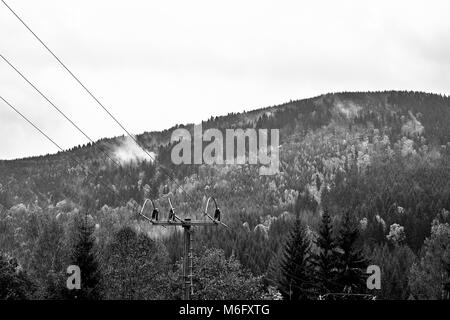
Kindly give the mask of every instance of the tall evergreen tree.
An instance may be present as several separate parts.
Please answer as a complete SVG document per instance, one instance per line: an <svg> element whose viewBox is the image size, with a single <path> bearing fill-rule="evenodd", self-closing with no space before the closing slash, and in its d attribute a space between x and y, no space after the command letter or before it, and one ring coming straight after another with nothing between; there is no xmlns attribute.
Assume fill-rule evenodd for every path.
<svg viewBox="0 0 450 320"><path fill-rule="evenodd" d="M289 300L300 300L313 298L315 291L314 266L312 262L311 243L306 226L302 223L300 219L297 219L289 237L285 245L284 252L281 263L281 279L278 285L280 291L284 299Z"/></svg>
<svg viewBox="0 0 450 320"><path fill-rule="evenodd" d="M364 293L366 288L366 270L368 265L368 261L365 257L361 250L357 245L357 241L359 237L359 232L356 226L356 224L349 211L346 211L343 216L340 231L338 238L338 258L337 263L338 267L337 276L338 291L348 293Z"/></svg>
<svg viewBox="0 0 450 320"><path fill-rule="evenodd" d="M317 266L317 277L319 281L320 290L327 293L336 292L338 288L336 283L337 271L337 262L336 251L337 247L335 239L333 237L333 233L331 221L331 217L326 209L322 216L321 223L319 229L319 235L316 241L319 251L315 256L315 263Z"/></svg>
<svg viewBox="0 0 450 320"><path fill-rule="evenodd" d="M95 251L95 238L93 234L96 227L89 221L87 213L85 216L78 221L77 232L77 240L74 246L72 256L72 263L80 268L81 274L81 289L75 289L71 291L70 296L75 299L90 300L96 300L101 299L102 295L101 284L101 274Z"/></svg>

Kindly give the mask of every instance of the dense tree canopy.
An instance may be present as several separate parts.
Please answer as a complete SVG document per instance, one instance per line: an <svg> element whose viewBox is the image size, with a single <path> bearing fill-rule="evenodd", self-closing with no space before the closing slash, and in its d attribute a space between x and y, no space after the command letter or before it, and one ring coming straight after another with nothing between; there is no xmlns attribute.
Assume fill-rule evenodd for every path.
<svg viewBox="0 0 450 320"><path fill-rule="evenodd" d="M352 292L362 291L365 266L368 260L382 268L382 288L371 292L381 299L448 298L448 263L445 251L438 246L445 243L445 224L450 222L441 214L438 226L429 229L437 214L450 210L450 98L417 92L336 93L239 114L214 117L202 123L204 129L215 128L222 131L235 128L280 129L280 172L272 176L260 176L258 165L174 165L169 157L174 144L169 142L173 128L185 128L192 132L192 125L181 125L162 132L148 132L135 137L156 156L156 160L122 159L118 167L101 155L98 146L115 155L126 147L124 136L78 146L66 152L11 161L0 161L0 252L14 258L37 289L28 294L37 299L64 297L66 268L75 261L82 263L82 255L103 273L101 295L129 299L181 298L178 288L179 266L183 250L181 229L152 227L138 215L145 198L159 199L160 219L168 219L168 200L159 198L169 194L179 216L202 219L207 197L213 196L219 201L223 220L231 228L206 228L195 231L194 262L212 274L204 279L201 273L195 274L198 297L220 298L219 290L223 282L214 282L217 276L233 285L230 291L237 297L250 298L251 294L227 277L226 273L253 280L247 285L267 294L270 284L274 298L279 290L286 292L281 283L281 267L288 238L298 216L304 225L307 225L311 248L303 247L310 252L318 294L352 288ZM77 218L86 209L85 202L89 198L89 235L82 246L77 237ZM288 272L301 279L303 270L291 265ZM295 248L303 246L299 236L296 242L291 239L292 252L296 261ZM211 263L220 265L220 275L208 269ZM343 213L351 215L351 227ZM156 274L167 276L168 281L163 281ZM74 259L74 248L81 260Z"/></svg>

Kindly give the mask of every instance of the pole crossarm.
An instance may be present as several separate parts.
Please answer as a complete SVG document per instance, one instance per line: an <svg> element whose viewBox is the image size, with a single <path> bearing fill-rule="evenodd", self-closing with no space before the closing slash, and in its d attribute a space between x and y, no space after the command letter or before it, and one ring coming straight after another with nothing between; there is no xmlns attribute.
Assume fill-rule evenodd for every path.
<svg viewBox="0 0 450 320"><path fill-rule="evenodd" d="M148 221L153 225L157 226L161 226L165 228L171 226L179 226L183 227L184 234L183 275L183 295L185 300L189 300L193 292L193 265L192 258L193 260L192 236L192 227L197 226L224 226L230 228L221 221L221 213L216 200L212 197L207 199L205 211L203 212L203 216L209 218L206 220L192 220L189 218L182 219L175 214L175 210L169 197L168 199L170 208L168 219L163 221L159 220L159 211L155 203L157 200L146 199L139 213L139 215ZM144 214L145 207L148 202L151 202L153 208L151 218ZM214 217L208 214L208 207L211 199L215 205Z"/></svg>
<svg viewBox="0 0 450 320"><path fill-rule="evenodd" d="M165 226L181 226L185 227L192 226L218 226L220 222L210 222L199 220L188 221L184 220L180 222L176 221L176 222L167 221L165 222L157 221L151 221L152 224L158 226L156 225Z"/></svg>

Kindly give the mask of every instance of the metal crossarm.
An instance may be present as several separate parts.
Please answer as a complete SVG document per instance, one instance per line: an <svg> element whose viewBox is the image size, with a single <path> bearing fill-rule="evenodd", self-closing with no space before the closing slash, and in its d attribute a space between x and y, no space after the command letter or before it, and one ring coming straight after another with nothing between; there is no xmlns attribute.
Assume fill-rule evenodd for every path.
<svg viewBox="0 0 450 320"><path fill-rule="evenodd" d="M159 220L159 211L155 204L155 201L148 199L145 200L140 212L140 216L149 221L152 225L165 227L174 226L183 226L184 233L183 276L183 295L185 300L189 300L193 292L193 260L192 243L193 241L191 236L193 231L192 226L206 226L206 227L223 225L221 226L229 227L221 221L221 213L216 200L212 197L208 198L203 216L205 216L210 220L192 220L189 218L182 219L175 214L175 209L172 205L171 199L167 198L170 206L168 218L167 220ZM153 208L152 213L152 217L150 218L144 214L145 207L148 202L151 202ZM213 200L215 208L214 218L208 214L208 207L211 199Z"/></svg>

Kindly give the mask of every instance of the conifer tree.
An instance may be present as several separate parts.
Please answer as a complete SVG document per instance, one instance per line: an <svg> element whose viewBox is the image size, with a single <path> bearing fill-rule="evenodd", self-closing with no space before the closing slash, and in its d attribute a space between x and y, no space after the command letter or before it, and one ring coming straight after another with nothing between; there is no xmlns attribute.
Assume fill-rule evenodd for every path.
<svg viewBox="0 0 450 320"><path fill-rule="evenodd" d="M311 251L311 243L306 226L302 223L300 219L297 219L289 237L285 245L284 252L281 263L281 279L278 285L280 291L284 299L289 300L296 300L311 299L315 293L315 289L314 276Z"/></svg>
<svg viewBox="0 0 450 320"><path fill-rule="evenodd" d="M333 237L333 233L330 215L326 209L322 216L321 223L319 229L319 235L317 240L317 244L319 251L315 257L315 263L317 267L317 277L319 281L320 290L327 293L336 292L337 288L336 282L337 272L336 242Z"/></svg>
<svg viewBox="0 0 450 320"><path fill-rule="evenodd" d="M102 294L101 289L101 274L95 251L95 238L93 234L95 227L93 224L88 221L88 216L87 214L78 221L76 242L73 249L72 258L72 264L76 265L80 268L81 274L81 289L75 289L71 291L70 296L75 299L90 300L96 300L101 299Z"/></svg>
<svg viewBox="0 0 450 320"><path fill-rule="evenodd" d="M357 246L357 241L359 236L359 232L353 219L349 211L346 211L343 216L340 231L338 238L338 247L337 261L338 269L336 278L339 291L347 293L364 293L366 288L366 271L368 264L367 260L360 249Z"/></svg>

